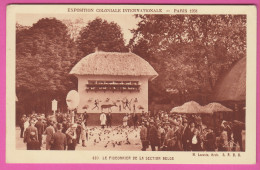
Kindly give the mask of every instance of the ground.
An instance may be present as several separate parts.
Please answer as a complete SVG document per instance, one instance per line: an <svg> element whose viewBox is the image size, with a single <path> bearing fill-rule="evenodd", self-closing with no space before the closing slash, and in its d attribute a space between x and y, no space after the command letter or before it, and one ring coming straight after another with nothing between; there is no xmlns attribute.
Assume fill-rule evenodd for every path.
<svg viewBox="0 0 260 170"><path fill-rule="evenodd" d="M142 145L141 146L140 135L140 128L134 129L133 127L131 128L123 128L116 126L111 127L113 128L108 128L102 129L98 126L91 126L89 127L88 128L88 139L86 142L86 146L88 147L83 147L80 140L80 144L77 144L76 149L77 150L96 150L123 151L141 151ZM27 144L23 143L23 138L20 138L20 129L18 126L16 129L16 149L21 150L26 150L26 145ZM243 131L242 136L243 144L245 147L245 131ZM45 145L44 143L41 149L45 151ZM150 146L147 150L147 152L151 150Z"/></svg>
<svg viewBox="0 0 260 170"><path fill-rule="evenodd" d="M140 129L128 128L122 128L118 127L106 128L103 130L99 127L95 126L97 127L91 126L93 127L88 127L89 134L88 139L86 142L87 147L82 147L81 141L79 142L81 143L76 146L76 150L104 150L125 151L141 151L142 146L141 145L140 137L139 135ZM25 150L26 148L26 144L24 143L22 138L20 138L20 128L16 128L16 148L19 150ZM42 150L45 150L45 144L43 144ZM127 138L128 136L128 140L127 142ZM149 149L146 150L150 150L150 147Z"/></svg>

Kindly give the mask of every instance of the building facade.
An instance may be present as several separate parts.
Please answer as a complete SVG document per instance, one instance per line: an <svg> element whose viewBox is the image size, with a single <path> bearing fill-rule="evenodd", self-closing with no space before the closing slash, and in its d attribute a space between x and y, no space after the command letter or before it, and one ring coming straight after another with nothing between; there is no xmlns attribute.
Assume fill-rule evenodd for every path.
<svg viewBox="0 0 260 170"><path fill-rule="evenodd" d="M152 67L148 62L133 53L99 52L95 52L81 59L72 69L70 73L78 78L78 91L80 98L80 102L78 108L78 113L101 113L102 111L106 113L140 113L143 111L148 112L148 82L158 76L157 72Z"/></svg>

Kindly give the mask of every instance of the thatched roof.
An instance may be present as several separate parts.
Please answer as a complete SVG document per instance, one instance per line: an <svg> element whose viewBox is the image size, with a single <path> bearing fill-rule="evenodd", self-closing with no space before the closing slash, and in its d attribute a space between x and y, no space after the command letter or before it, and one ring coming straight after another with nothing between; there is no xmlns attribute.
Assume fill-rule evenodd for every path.
<svg viewBox="0 0 260 170"><path fill-rule="evenodd" d="M203 113L202 110L202 106L198 103L194 101L190 101L185 103L181 106L178 106L173 108L170 112L173 113L188 113L192 114L197 113Z"/></svg>
<svg viewBox="0 0 260 170"><path fill-rule="evenodd" d="M70 72L70 74L79 75L119 75L126 76L124 75L137 76L147 76L151 78L154 78L158 76L158 74L149 63L140 57L133 53L129 52L130 53L108 52L97 52L90 54L83 58L74 66Z"/></svg>
<svg viewBox="0 0 260 170"><path fill-rule="evenodd" d="M208 113L212 113L212 114L216 112L232 112L233 110L228 108L224 106L219 103L214 102L212 103L207 104L209 105L203 106L203 112Z"/></svg>
<svg viewBox="0 0 260 170"><path fill-rule="evenodd" d="M212 97L212 100L217 101L242 101L246 99L246 57L244 57L240 59L231 69L217 84L215 90L214 88L214 93Z"/></svg>

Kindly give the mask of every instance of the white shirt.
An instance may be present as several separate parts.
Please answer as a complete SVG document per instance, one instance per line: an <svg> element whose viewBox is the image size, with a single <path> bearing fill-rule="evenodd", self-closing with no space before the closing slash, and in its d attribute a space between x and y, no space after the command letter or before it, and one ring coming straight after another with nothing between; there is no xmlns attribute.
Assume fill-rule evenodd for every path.
<svg viewBox="0 0 260 170"><path fill-rule="evenodd" d="M198 142L196 135L194 135L192 139L192 144L197 144Z"/></svg>

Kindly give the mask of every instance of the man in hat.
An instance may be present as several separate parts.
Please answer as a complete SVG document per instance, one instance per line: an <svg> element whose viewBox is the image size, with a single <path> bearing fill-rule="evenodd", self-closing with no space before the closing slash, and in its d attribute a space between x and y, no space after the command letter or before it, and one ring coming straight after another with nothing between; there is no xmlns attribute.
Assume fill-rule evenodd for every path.
<svg viewBox="0 0 260 170"><path fill-rule="evenodd" d="M26 115L23 115L22 118L21 118L19 123L21 131L20 134L20 138L23 138L24 130L24 124L26 120Z"/></svg>
<svg viewBox="0 0 260 170"><path fill-rule="evenodd" d="M57 126L57 132L53 134L52 141L53 144L51 145L53 145L52 150L65 150L67 143L66 135L61 132L62 128L62 124L60 123L58 123Z"/></svg>
<svg viewBox="0 0 260 170"><path fill-rule="evenodd" d="M66 132L67 142L68 147L67 150L75 150L76 148L76 132L77 124L72 124L70 128L68 128Z"/></svg>
<svg viewBox="0 0 260 170"><path fill-rule="evenodd" d="M110 127L111 127L112 123L112 116L110 112L106 115L106 118L107 122L106 120L107 128Z"/></svg>
<svg viewBox="0 0 260 170"><path fill-rule="evenodd" d="M42 137L44 130L44 124L42 122L42 117L39 117L37 123L36 121L35 127L37 128L38 132L38 139L41 146L42 144Z"/></svg>
<svg viewBox="0 0 260 170"><path fill-rule="evenodd" d="M55 132L55 130L53 126L53 121L49 120L48 124L49 124L47 128L45 130L44 134L46 134L46 150L50 150L51 148L51 140L53 136L53 135Z"/></svg>
<svg viewBox="0 0 260 170"><path fill-rule="evenodd" d="M137 128L138 116L136 113L133 113L132 117L133 121L134 129L136 129Z"/></svg>
<svg viewBox="0 0 260 170"><path fill-rule="evenodd" d="M191 135L192 135L191 131L188 125L188 122L185 118L183 121L182 139L183 149L185 151L190 151L191 147L191 142L190 138L191 140Z"/></svg>
<svg viewBox="0 0 260 170"><path fill-rule="evenodd" d="M152 118L150 121L150 126L148 139L149 139L151 145L152 151L155 151L155 146L158 146L159 140L158 135L158 131L154 123L154 121Z"/></svg>
<svg viewBox="0 0 260 170"><path fill-rule="evenodd" d="M83 115L83 120L85 123L87 127L87 121L88 123L89 116L86 111L85 111Z"/></svg>
<svg viewBox="0 0 260 170"><path fill-rule="evenodd" d="M76 140L77 144L80 144L81 131L82 129L81 124L82 120L80 119L79 119L75 122L77 122L76 135Z"/></svg>
<svg viewBox="0 0 260 170"><path fill-rule="evenodd" d="M161 150L161 146L163 143L165 136L165 129L163 128L162 127L160 122L158 122L158 139L159 141L158 146L158 150Z"/></svg>
<svg viewBox="0 0 260 170"><path fill-rule="evenodd" d="M167 149L165 150L169 151L173 151L174 149L175 144L176 140L175 142L175 137L174 130L172 128L172 124L171 126L170 122L166 122L165 125L167 129L167 134L166 132L164 144L165 145L167 146Z"/></svg>
<svg viewBox="0 0 260 170"><path fill-rule="evenodd" d="M216 147L215 145L216 141L216 137L211 127L208 127L207 130L205 138L203 142L204 146L204 149L207 151L215 151Z"/></svg>
<svg viewBox="0 0 260 170"><path fill-rule="evenodd" d="M140 150L145 151L146 151L147 147L147 141L148 143L147 136L147 127L146 129L145 124L146 123L142 122L142 126L140 132L140 137L142 144L142 149Z"/></svg>

